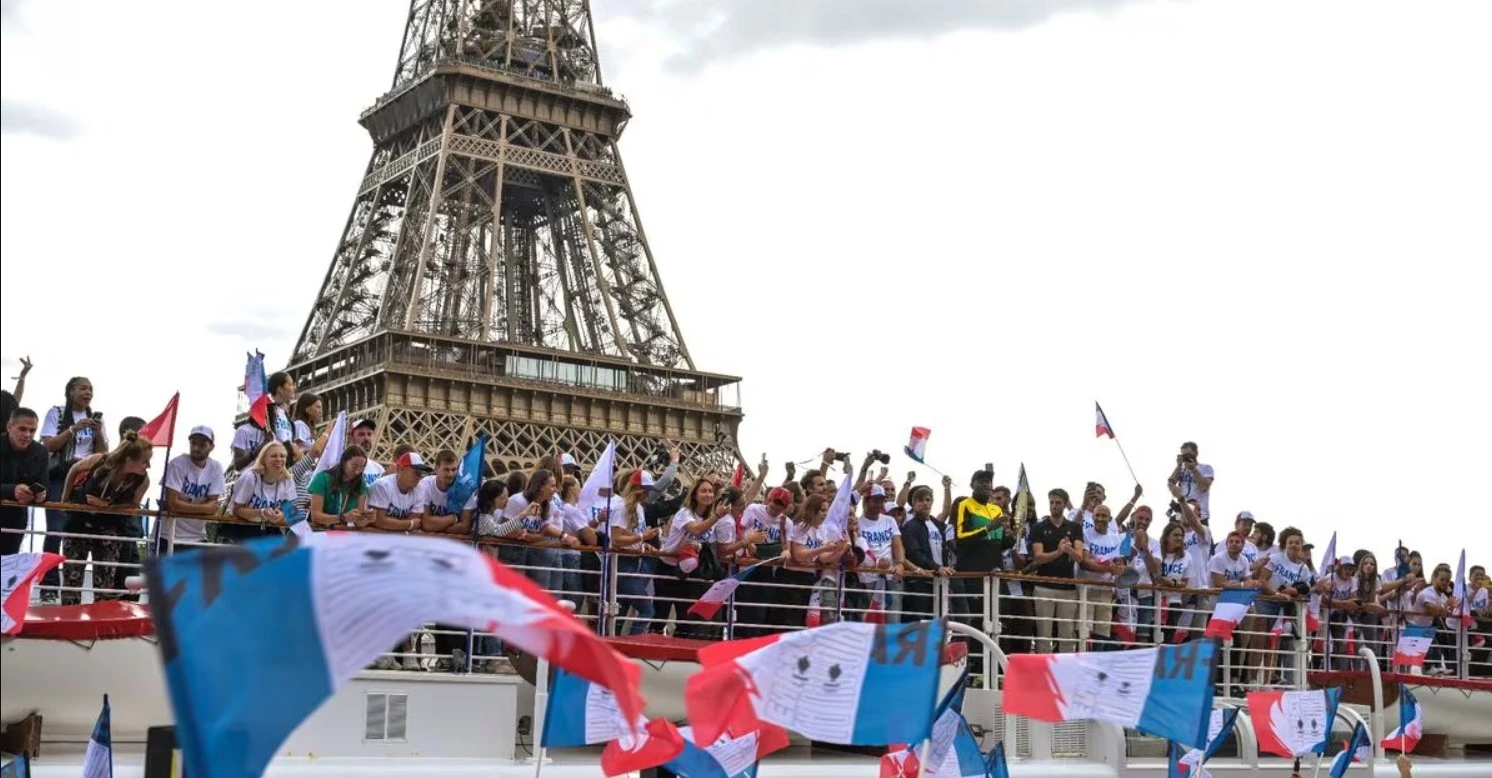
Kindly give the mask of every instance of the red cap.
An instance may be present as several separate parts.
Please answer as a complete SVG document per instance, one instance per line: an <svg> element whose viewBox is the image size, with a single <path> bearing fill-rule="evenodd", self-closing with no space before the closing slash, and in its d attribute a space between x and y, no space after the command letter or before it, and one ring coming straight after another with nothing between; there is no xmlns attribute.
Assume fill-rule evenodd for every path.
<svg viewBox="0 0 1492 778"><path fill-rule="evenodd" d="M693 546L685 545L678 550L678 567L680 571L686 574L692 573L698 568L699 562L699 552Z"/></svg>
<svg viewBox="0 0 1492 778"><path fill-rule="evenodd" d="M793 497L790 491L781 487L777 487L770 491L767 502L770 504L778 504L784 506L789 506L793 504Z"/></svg>

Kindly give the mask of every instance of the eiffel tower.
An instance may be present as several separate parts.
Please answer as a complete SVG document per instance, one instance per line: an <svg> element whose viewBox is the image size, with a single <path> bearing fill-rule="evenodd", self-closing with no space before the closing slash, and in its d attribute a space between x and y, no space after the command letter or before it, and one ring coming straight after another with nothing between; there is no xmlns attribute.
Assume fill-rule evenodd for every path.
<svg viewBox="0 0 1492 778"><path fill-rule="evenodd" d="M488 462L496 472L529 467L540 457L561 449L593 461L611 437L618 439L618 466L643 466L664 438L680 443L686 473L734 467L740 378L697 371L662 286L616 143L631 114L627 103L603 84L588 0L412 0L391 89L359 117L375 145L328 272L298 340L289 370L302 390L318 392L329 415L341 410L380 423L375 456L386 461L396 443L410 443L428 455L443 447L461 452L479 432L489 435Z"/></svg>

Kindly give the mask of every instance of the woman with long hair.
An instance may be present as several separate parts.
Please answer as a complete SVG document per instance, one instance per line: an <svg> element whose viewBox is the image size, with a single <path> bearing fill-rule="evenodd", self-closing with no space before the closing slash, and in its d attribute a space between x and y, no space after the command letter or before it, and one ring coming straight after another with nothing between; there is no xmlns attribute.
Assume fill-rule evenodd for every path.
<svg viewBox="0 0 1492 778"><path fill-rule="evenodd" d="M1161 537L1162 558L1160 568L1161 577L1156 580L1156 585L1179 591L1167 591L1162 596L1163 606L1166 610L1163 625L1164 640L1169 644L1175 642L1176 633L1187 631L1180 625L1190 623L1190 614L1184 612L1189 598L1182 590L1188 588L1192 579L1191 568L1191 557L1186 551L1185 541L1186 529L1182 524L1173 523L1166 526Z"/></svg>
<svg viewBox="0 0 1492 778"><path fill-rule="evenodd" d="M1385 658L1383 639L1383 620L1386 610L1378 601L1382 583L1375 554L1370 552L1360 556L1354 578L1354 598L1358 605L1358 612L1354 615L1355 628L1360 644L1369 648L1381 659Z"/></svg>
<svg viewBox="0 0 1492 778"><path fill-rule="evenodd" d="M850 547L849 540L842 538L827 540L828 534L824 525L831 502L821 494L813 494L807 498L789 533L788 549L783 554L790 566L783 571L782 581L793 585L791 609L784 617L786 624L799 626L816 621L823 623L830 621L835 609L834 602L824 603L825 581L832 582L837 572L825 570L822 566L838 563ZM832 599L833 586L826 588Z"/></svg>
<svg viewBox="0 0 1492 778"><path fill-rule="evenodd" d="M249 524L219 525L219 537L230 542L242 542L259 537L280 534L279 528L287 527L287 505L291 511L297 495L294 479L287 467L287 447L278 441L270 441L262 447L253 466L239 475L234 487L231 502L232 516Z"/></svg>
<svg viewBox="0 0 1492 778"><path fill-rule="evenodd" d="M324 414L322 400L318 395L312 392L304 392L298 397L292 414L294 442L303 449L308 448L315 442L316 433L322 422Z"/></svg>
<svg viewBox="0 0 1492 778"><path fill-rule="evenodd" d="M710 510L715 503L716 489L712 481L702 478L692 485L681 508L670 521L660 550L663 555L658 560L659 577L655 579L655 591L659 602L658 621L652 631L659 632L671 616L675 620L675 636L701 639L705 637L703 623L686 612L702 596L717 568L713 546L715 528L722 520L731 521L728 503L724 512Z"/></svg>
<svg viewBox="0 0 1492 778"><path fill-rule="evenodd" d="M86 560L92 556L95 601L121 598L125 592L118 591L126 573L119 565L123 544L135 542L128 534L123 515L76 510L70 512L65 532L98 536L94 538L68 538L62 545L62 553L69 561L63 572L62 604L80 604ZM129 431L116 449L101 457L91 457L77 463L68 475L65 499L77 499L76 490L81 489L82 503L95 508L138 509L151 482L147 474L153 449L151 442Z"/></svg>
<svg viewBox="0 0 1492 778"><path fill-rule="evenodd" d="M524 526L526 533L533 536L537 542L524 549L524 573L543 589L552 593L563 584L563 571L556 543L572 548L578 545L578 539L564 531L562 516L554 501L558 483L553 471L541 469L532 473L521 496L525 507ZM509 504L510 510L516 500Z"/></svg>
<svg viewBox="0 0 1492 778"><path fill-rule="evenodd" d="M581 489L581 483L574 477L564 476L559 489L561 526L565 535L576 538L579 545L593 546L597 545L597 537L589 518L578 506ZM572 548L559 550L560 566L564 572L559 578L559 586L556 595L582 605L587 591L581 573L582 553Z"/></svg>
<svg viewBox="0 0 1492 778"><path fill-rule="evenodd" d="M49 456L48 493L54 501L67 490L69 473L77 462L92 455L107 453L110 448L101 414L95 414L90 407L94 391L91 381L87 377L75 376L66 382L64 403L48 410L40 430L40 439ZM52 508L44 510L48 533L63 532L69 520L69 511ZM54 568L43 575L42 601L56 601L56 588L60 579L58 570ZM62 539L54 534L47 534L43 542L43 551L58 554Z"/></svg>
<svg viewBox="0 0 1492 778"><path fill-rule="evenodd" d="M315 475L309 485L310 502L307 518L314 530L351 525L365 527L372 523L372 512L367 510L368 489L363 474L367 461L367 454L359 445L348 444L336 465Z"/></svg>
<svg viewBox="0 0 1492 778"><path fill-rule="evenodd" d="M619 474L616 480L616 490L623 496L610 498L608 506L610 547L615 552L634 552L630 554L617 553L618 620L631 608L634 616L625 634L635 635L645 633L654 616L653 604L647 595L648 576L652 573L652 558L640 555L646 542L655 539L659 533L658 528L647 528L643 505L647 497L647 490L640 470L629 470Z"/></svg>

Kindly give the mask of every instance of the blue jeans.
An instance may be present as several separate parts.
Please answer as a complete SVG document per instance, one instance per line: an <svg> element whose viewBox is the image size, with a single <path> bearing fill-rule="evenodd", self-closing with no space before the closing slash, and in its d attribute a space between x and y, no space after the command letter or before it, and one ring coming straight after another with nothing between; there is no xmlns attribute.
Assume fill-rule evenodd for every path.
<svg viewBox="0 0 1492 778"><path fill-rule="evenodd" d="M552 577L559 581L555 594L562 599L568 599L579 605L583 599L582 581L580 572L581 560L581 552L569 550L558 550L557 554L560 567L565 571Z"/></svg>
<svg viewBox="0 0 1492 778"><path fill-rule="evenodd" d="M630 621L626 634L633 635L643 634L648 628L648 621L654 618L653 602L647 595L649 579L639 576L650 575L653 567L651 558L623 556L617 559L618 578L617 582L618 602L619 607L618 614L619 619L624 615L629 606L634 612L634 618Z"/></svg>
<svg viewBox="0 0 1492 778"><path fill-rule="evenodd" d="M524 574L546 591L553 594L561 581L562 575L560 571L547 568L559 568L559 553L557 549L531 546L525 549L523 556Z"/></svg>
<svg viewBox="0 0 1492 778"><path fill-rule="evenodd" d="M69 517L68 511L53 508L44 510L47 533L63 532ZM49 477L47 499L53 502L61 499L66 481L65 477ZM61 548L61 538L48 533L44 538L43 552L58 554ZM55 567L43 575L42 587L55 587L60 585L60 568ZM54 588L49 591L43 590L44 596L57 597L57 592Z"/></svg>

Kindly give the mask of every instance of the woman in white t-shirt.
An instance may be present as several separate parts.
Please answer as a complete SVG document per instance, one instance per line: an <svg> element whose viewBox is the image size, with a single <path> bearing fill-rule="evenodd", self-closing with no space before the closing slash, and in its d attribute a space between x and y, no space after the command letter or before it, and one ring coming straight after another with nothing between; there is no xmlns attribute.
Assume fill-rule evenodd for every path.
<svg viewBox="0 0 1492 778"><path fill-rule="evenodd" d="M712 481L701 479L695 483L684 500L683 507L670 519L660 550L664 556L659 557L658 577L655 581L655 590L659 604L657 618L665 623L672 616L676 623L675 636L704 639L703 622L686 612L703 595L718 570L713 545L717 525L723 521L732 522L728 503L721 512L710 509L715 503L716 491Z"/></svg>
<svg viewBox="0 0 1492 778"><path fill-rule="evenodd" d="M286 506L293 503L297 495L295 481L286 466L287 454L285 446L277 442L271 442L262 447L254 465L251 469L240 474L234 486L232 500L233 516L241 521L257 523L258 527L238 526L240 533L232 533L239 542L258 536L280 534L278 529L286 526ZM220 527L220 538L224 528Z"/></svg>
<svg viewBox="0 0 1492 778"><path fill-rule="evenodd" d="M1164 635L1166 644L1176 642L1177 632L1186 632L1185 626L1190 620L1190 615L1184 612L1190 597L1183 590L1190 587L1193 575L1191 570L1192 558L1187 552L1185 545L1186 530L1182 525L1173 523L1166 526L1161 537L1162 557L1160 561L1160 573L1154 584L1168 589L1160 595L1165 610Z"/></svg>
<svg viewBox="0 0 1492 778"><path fill-rule="evenodd" d="M578 508L578 504L581 488L580 482L575 477L565 476L561 482L558 507L561 528L565 535L576 538L580 545L593 546L597 544L596 534L588 516ZM559 578L559 587L564 598L580 604L587 591L581 576L581 551L573 549L561 549L559 553L560 565L564 572Z"/></svg>
<svg viewBox="0 0 1492 778"><path fill-rule="evenodd" d="M49 454L47 492L51 501L57 501L68 486L67 477L74 464L90 455L107 453L110 448L101 414L95 414L91 408L93 385L88 378L79 376L69 379L65 388L65 403L47 411L39 433L40 441ZM47 533L64 532L69 519L69 511L49 507L45 512ZM44 574L42 595L45 600L55 602L60 578L60 572L55 567ZM43 552L60 553L62 538L56 534L47 534L43 541Z"/></svg>
<svg viewBox="0 0 1492 778"><path fill-rule="evenodd" d="M312 392L304 392L298 398L292 414L293 422L293 434L294 442L303 449L308 448L314 444L316 437L316 433L323 420L323 404L319 396Z"/></svg>
<svg viewBox="0 0 1492 778"><path fill-rule="evenodd" d="M831 502L822 495L816 494L807 498L789 533L788 548L783 554L794 565L784 570L780 578L793 586L791 606L795 612L787 621L797 624L803 624L814 594L821 581L832 584L838 572L822 569L818 565L835 565L851 550L850 541L844 538L830 539L824 523ZM820 614L824 624L832 620L827 612ZM828 607L825 611L832 612L834 608Z"/></svg>
<svg viewBox="0 0 1492 778"><path fill-rule="evenodd" d="M647 528L642 502L646 499L647 489L639 469L624 472L618 476L616 485L621 487L622 497L612 497L606 510L610 516L608 529L610 546L614 551L642 552L645 542L657 538L658 528ZM634 554L617 554L617 574L618 620L631 608L635 615L624 634L635 635L645 633L654 617L653 601L647 596L648 578L652 571L651 558Z"/></svg>

